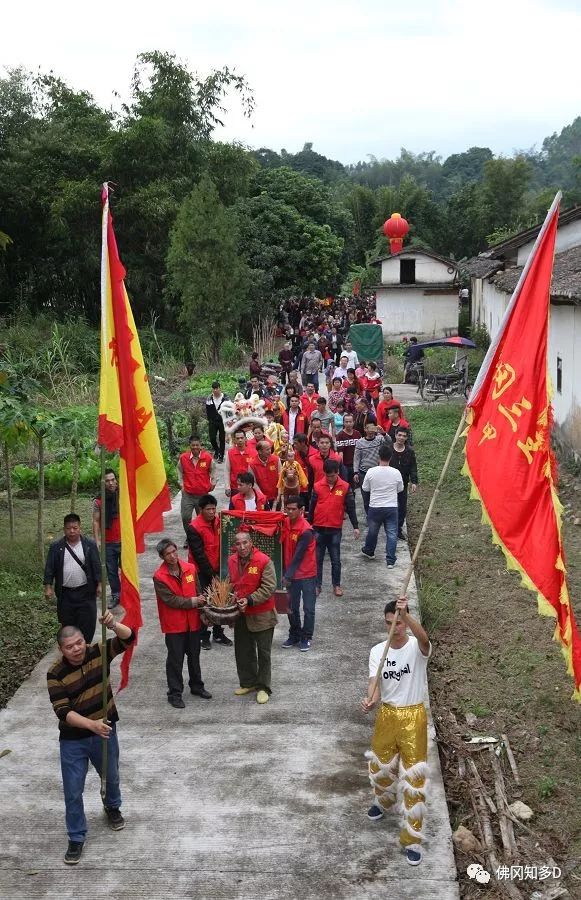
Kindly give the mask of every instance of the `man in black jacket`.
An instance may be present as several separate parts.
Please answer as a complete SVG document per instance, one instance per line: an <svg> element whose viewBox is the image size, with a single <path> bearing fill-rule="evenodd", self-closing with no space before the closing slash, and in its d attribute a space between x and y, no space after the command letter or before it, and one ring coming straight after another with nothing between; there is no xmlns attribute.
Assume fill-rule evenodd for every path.
<svg viewBox="0 0 581 900"><path fill-rule="evenodd" d="M410 486L411 493L415 493L418 486L418 476L416 456L414 450L408 445L409 435L408 428L399 425L396 430L392 456L390 460L390 466L398 469L401 473L404 485L404 490L398 493L398 539L404 539L403 528L407 513L408 486Z"/></svg>
<svg viewBox="0 0 581 900"><path fill-rule="evenodd" d="M62 626L71 625L75 626L81 631L86 642L91 643L95 631L97 612L97 598L101 592L101 565L98 548L95 542L81 534L81 520L77 514L71 513L64 517L64 537L52 543L48 552L44 574L44 592L47 599L56 594L58 620Z"/></svg>
<svg viewBox="0 0 581 900"><path fill-rule="evenodd" d="M223 402L229 398L221 391L220 381L214 381L212 384L212 392L206 400L205 406L208 423L209 438L214 452L214 456L217 462L223 462L225 453L225 429L223 420L220 411Z"/></svg>

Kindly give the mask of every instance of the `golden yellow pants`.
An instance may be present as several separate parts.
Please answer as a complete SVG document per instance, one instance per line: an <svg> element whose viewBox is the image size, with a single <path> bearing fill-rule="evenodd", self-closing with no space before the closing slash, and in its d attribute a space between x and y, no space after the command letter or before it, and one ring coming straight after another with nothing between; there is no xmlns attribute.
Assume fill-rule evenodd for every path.
<svg viewBox="0 0 581 900"><path fill-rule="evenodd" d="M375 796L375 802L386 811L395 806L402 815L400 842L404 847L420 844L423 838L422 826L425 813L425 799L427 768L427 715L423 704L404 707L395 707L382 703L377 715L371 749L366 755L369 760L369 777Z"/></svg>

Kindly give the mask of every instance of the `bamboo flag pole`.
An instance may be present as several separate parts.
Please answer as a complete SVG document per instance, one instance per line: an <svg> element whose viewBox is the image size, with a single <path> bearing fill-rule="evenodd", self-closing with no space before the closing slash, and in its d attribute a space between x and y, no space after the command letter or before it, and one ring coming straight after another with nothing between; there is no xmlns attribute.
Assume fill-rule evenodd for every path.
<svg viewBox="0 0 581 900"><path fill-rule="evenodd" d="M402 583L399 596L405 597L424 538L427 532L433 510L448 469L457 442L464 428L466 419L466 407L463 412L457 429L452 441L430 503L408 568ZM388 636L386 644L371 691L367 699L371 702L379 688L383 667L389 651L399 616L397 608Z"/></svg>
<svg viewBox="0 0 581 900"><path fill-rule="evenodd" d="M106 466L105 449L101 446L100 451L101 473L101 519L100 523L101 543L100 549L101 555L101 616L105 617L107 610L107 578L106 555L106 501L105 470ZM107 721L108 691L107 652L107 626L103 623L101 638L102 643L101 652L102 676L102 698L103 720L106 725ZM107 738L102 738L101 775L101 799L105 806L108 760L108 742Z"/></svg>

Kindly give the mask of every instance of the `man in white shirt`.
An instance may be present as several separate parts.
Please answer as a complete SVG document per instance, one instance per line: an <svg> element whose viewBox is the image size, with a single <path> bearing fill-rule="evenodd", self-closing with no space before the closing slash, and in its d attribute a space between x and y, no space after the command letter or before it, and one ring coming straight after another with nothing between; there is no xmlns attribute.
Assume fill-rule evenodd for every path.
<svg viewBox="0 0 581 900"><path fill-rule="evenodd" d="M347 341L343 351L342 356L346 356L348 361L347 368L352 368L356 369L359 365L359 361L358 357L357 352L353 350L352 343L351 341Z"/></svg>
<svg viewBox="0 0 581 900"><path fill-rule="evenodd" d="M346 355L342 354L340 360L339 365L334 369L333 374L333 378L338 377L343 380L347 378L347 369L349 368L348 359Z"/></svg>
<svg viewBox="0 0 581 900"><path fill-rule="evenodd" d="M376 679L387 642L381 642L371 649L369 659L369 678L367 695L361 702L363 710L368 713L381 699L370 750L366 755L369 761L369 777L374 793L374 802L367 814L370 819L379 820L398 800L398 778L401 778L402 815L400 841L410 865L418 865L422 860L421 844L423 837L422 828L425 811L428 742L427 717L424 701L426 693L426 669L432 648L427 634L419 622L409 614L406 597L387 603L384 609L385 626L389 635L397 611L398 617L390 647L382 667L379 689L376 689ZM407 634L408 627L412 634Z"/></svg>
<svg viewBox="0 0 581 900"><path fill-rule="evenodd" d="M362 486L362 492L367 492L369 496L368 521L368 529L365 543L361 550L362 554L369 559L374 559L376 547L380 529L383 524L386 535L386 560L388 568L393 568L396 561L396 551L398 531L398 493L404 490L403 480L400 471L389 466L393 448L388 445L382 445L379 449L379 465L371 468L366 472Z"/></svg>

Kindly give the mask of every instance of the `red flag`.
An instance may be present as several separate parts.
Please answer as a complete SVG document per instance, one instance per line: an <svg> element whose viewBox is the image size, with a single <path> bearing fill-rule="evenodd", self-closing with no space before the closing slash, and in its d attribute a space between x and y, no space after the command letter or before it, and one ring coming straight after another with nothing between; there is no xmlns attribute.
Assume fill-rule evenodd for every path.
<svg viewBox="0 0 581 900"><path fill-rule="evenodd" d="M110 451L119 450L119 513L121 533L121 603L126 612L122 622L137 632L142 624L137 553L143 551L145 533L163 530L163 512L171 508L171 504L151 396L138 336L124 282L125 270L119 256L109 206L107 184L103 188L101 292L101 365L98 440L100 445ZM122 657L120 691L127 683L133 646Z"/></svg>
<svg viewBox="0 0 581 900"><path fill-rule="evenodd" d="M560 200L557 194L518 283L495 339L490 347L468 401L464 472L472 482L471 496L481 501L484 520L491 526L494 542L500 546L506 558L508 568L519 572L524 585L536 593L539 613L556 617L555 639L560 642L575 685L574 697L581 701L581 639L574 617L567 586L564 553L561 534L561 505L556 491L555 464L550 442L552 425L551 390L547 367L547 353L551 279Z"/></svg>

